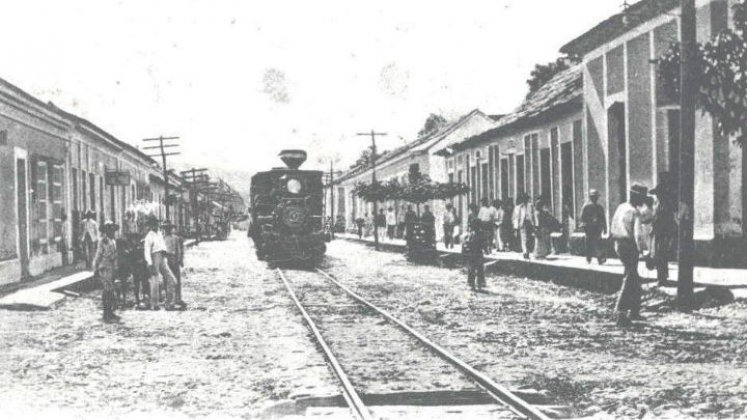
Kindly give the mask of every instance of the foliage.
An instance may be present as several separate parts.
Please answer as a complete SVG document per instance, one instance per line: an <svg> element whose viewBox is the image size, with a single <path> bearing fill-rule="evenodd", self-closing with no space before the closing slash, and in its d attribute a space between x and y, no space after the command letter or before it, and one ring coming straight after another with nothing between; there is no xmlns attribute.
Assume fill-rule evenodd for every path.
<svg viewBox="0 0 747 420"><path fill-rule="evenodd" d="M573 64L577 63L577 59L569 57L560 57L554 61L546 64L537 64L530 74L530 78L526 82L530 88L527 97L534 93L538 90L556 75L561 72L570 68Z"/></svg>
<svg viewBox="0 0 747 420"><path fill-rule="evenodd" d="M394 200L401 200L417 204L424 203L436 199L448 199L469 192L469 188L465 184L447 183L440 183L432 182L430 178L426 175L421 175L413 182L409 182L405 184L401 184L394 179L385 184L378 182L374 184L357 183L354 189L354 194L368 202Z"/></svg>
<svg viewBox="0 0 747 420"><path fill-rule="evenodd" d="M372 159L373 155L371 146L369 146L362 151L359 157L354 164L349 167L351 168L362 167L366 167L372 164ZM387 152L385 151L381 152L377 152L376 159L378 159L384 155Z"/></svg>
<svg viewBox="0 0 747 420"><path fill-rule="evenodd" d="M431 113L426 120L422 129L418 133L418 137L425 137L436 132L441 128L447 124L447 120L443 116L436 114Z"/></svg>
<svg viewBox="0 0 747 420"><path fill-rule="evenodd" d="M736 136L738 144L743 145L747 138L747 0L740 0L734 7L734 29L725 29L709 42L699 46L696 65L696 69L700 83L697 100L697 106L714 117L717 123L719 134L727 137ZM680 87L680 64L681 56L679 44L673 44L665 54L658 59L658 75L663 94L668 101L679 101Z"/></svg>

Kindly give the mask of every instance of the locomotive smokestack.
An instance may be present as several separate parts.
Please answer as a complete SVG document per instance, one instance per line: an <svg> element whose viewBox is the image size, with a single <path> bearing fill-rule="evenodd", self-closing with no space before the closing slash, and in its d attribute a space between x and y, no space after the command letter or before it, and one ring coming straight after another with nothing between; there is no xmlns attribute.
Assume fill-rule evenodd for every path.
<svg viewBox="0 0 747 420"><path fill-rule="evenodd" d="M279 153L279 156L289 169L296 170L306 161L307 157L306 151L302 150L284 150Z"/></svg>

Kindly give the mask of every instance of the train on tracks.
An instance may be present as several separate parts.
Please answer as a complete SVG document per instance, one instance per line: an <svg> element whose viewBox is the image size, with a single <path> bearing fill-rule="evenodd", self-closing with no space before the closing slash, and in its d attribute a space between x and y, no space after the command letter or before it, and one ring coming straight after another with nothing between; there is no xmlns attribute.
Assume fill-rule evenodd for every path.
<svg viewBox="0 0 747 420"><path fill-rule="evenodd" d="M321 259L326 251L326 237L323 224L323 171L302 170L298 168L306 161L307 155L304 150L284 150L278 155L287 167L256 173L251 180L251 224L249 228L249 235L254 242L258 259L275 264L286 263L314 263Z"/></svg>

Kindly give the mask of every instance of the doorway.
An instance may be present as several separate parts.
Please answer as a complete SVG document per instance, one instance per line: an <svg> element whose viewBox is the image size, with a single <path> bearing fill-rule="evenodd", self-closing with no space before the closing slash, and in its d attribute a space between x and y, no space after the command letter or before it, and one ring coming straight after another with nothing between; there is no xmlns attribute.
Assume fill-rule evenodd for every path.
<svg viewBox="0 0 747 420"><path fill-rule="evenodd" d="M609 108L607 114L608 134L609 166L608 170L610 191L609 196L610 202L608 206L609 209L614 209L621 203L627 201L627 144L625 122L625 103L617 102Z"/></svg>
<svg viewBox="0 0 747 420"><path fill-rule="evenodd" d="M18 254L21 271L21 279L26 279L30 277L29 264L29 253L30 249L29 236L28 209L28 176L27 154L25 150L16 149L16 192L18 236Z"/></svg>

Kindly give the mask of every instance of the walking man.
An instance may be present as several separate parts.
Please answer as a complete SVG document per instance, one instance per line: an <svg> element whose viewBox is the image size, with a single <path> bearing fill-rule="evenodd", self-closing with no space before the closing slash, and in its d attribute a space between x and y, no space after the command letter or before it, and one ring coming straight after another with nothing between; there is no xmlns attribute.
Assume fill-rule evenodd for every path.
<svg viewBox="0 0 747 420"><path fill-rule="evenodd" d="M386 218L387 232L387 236L390 241L394 239L396 231L397 225L397 218L393 207L390 206L387 211Z"/></svg>
<svg viewBox="0 0 747 420"><path fill-rule="evenodd" d="M164 234L165 232L164 240L166 247L168 266L172 273L176 279L175 298L176 304L182 308L187 307L182 298L181 267L184 267L184 251L183 238L174 232L174 224L167 220L163 224Z"/></svg>
<svg viewBox="0 0 747 420"><path fill-rule="evenodd" d="M532 244L531 242L536 224L534 219L535 217L535 210L526 193L521 193L517 198L517 205L513 213L513 226L516 231L521 243L521 249L524 259L529 259L530 253L532 249Z"/></svg>
<svg viewBox="0 0 747 420"><path fill-rule="evenodd" d="M640 280L638 273L639 252L635 235L635 223L639 216L638 207L642 205L648 194L646 187L637 184L632 186L629 192L629 201L619 205L614 214L610 229L612 237L615 242L615 249L624 267L623 280L616 306L617 325L623 327L631 325L631 320L640 320L641 292Z"/></svg>
<svg viewBox="0 0 747 420"><path fill-rule="evenodd" d="M103 321L107 323L118 321L120 319L114 312L116 298L115 293L114 277L118 269L118 253L115 238L115 234L118 227L115 223L108 221L101 228L102 236L98 243L96 254L93 260L92 265L98 278L101 282L103 287L102 295L103 317Z"/></svg>
<svg viewBox="0 0 747 420"><path fill-rule="evenodd" d="M462 254L466 257L468 269L468 274L467 281L472 291L479 290L485 287L484 262L483 248L484 244L484 240L483 236L484 230L481 225L483 223L477 218L473 218L468 225L468 233L462 245Z"/></svg>
<svg viewBox="0 0 747 420"><path fill-rule="evenodd" d="M581 226L585 232L586 246L586 261L591 264L592 259L596 257L600 265L605 262L601 239L602 234L607 233L607 225L604 207L598 204L599 194L597 190L591 189L589 192L589 201L584 205L581 215Z"/></svg>
<svg viewBox="0 0 747 420"><path fill-rule="evenodd" d="M147 226L149 230L144 240L144 256L151 275L149 280L150 286L150 309L155 310L159 310L159 291L160 279L163 278L166 286L166 310L174 310L174 295L176 283L174 276L168 266L166 252L167 250L163 236L158 230L158 220L154 217L147 221Z"/></svg>

